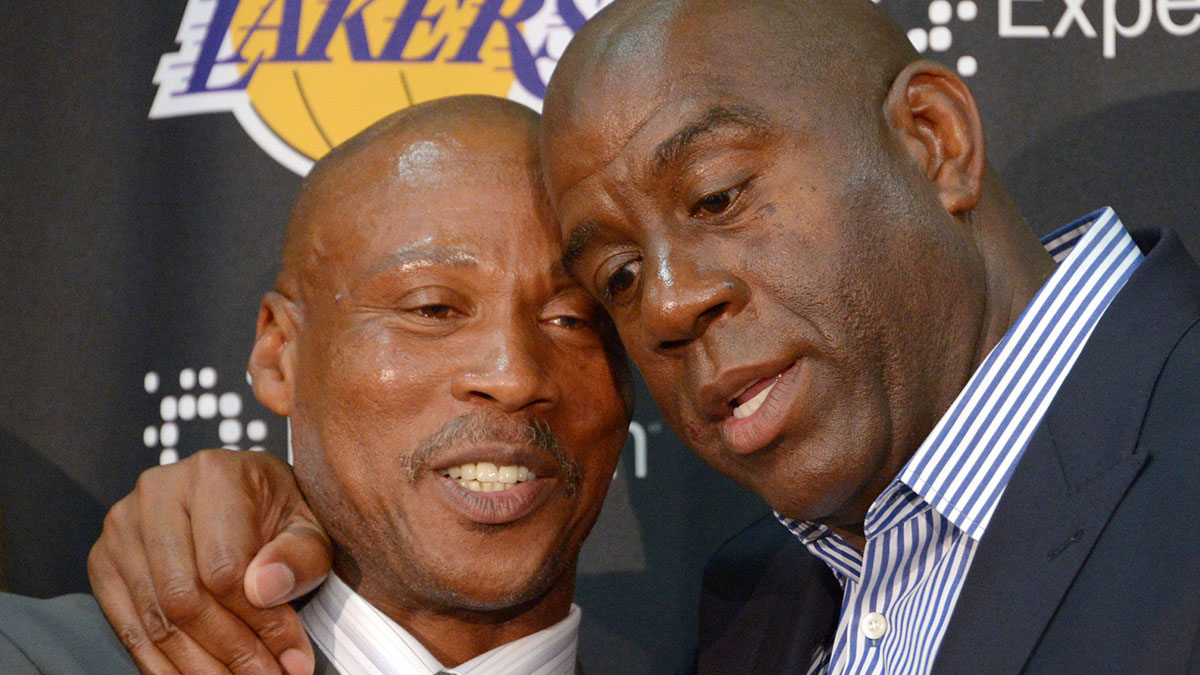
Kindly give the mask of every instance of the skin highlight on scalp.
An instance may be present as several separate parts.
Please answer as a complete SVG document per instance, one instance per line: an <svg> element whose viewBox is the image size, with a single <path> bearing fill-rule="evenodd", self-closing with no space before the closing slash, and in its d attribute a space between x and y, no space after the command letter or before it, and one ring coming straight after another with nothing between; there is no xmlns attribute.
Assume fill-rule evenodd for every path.
<svg viewBox="0 0 1200 675"><path fill-rule="evenodd" d="M530 174L536 178L540 173L535 142L540 121L538 113L518 103L493 97L469 95L437 99L405 108L385 117L333 149L316 162L302 183L288 220L284 241L281 267L276 284L276 290L302 293L305 283L318 274L322 249L327 248L318 233L317 205L324 199L338 199L332 192L343 191L351 173L363 170L364 165L385 162L394 165L393 177L403 179L406 173L415 180L425 179L440 155L459 154L460 161L481 162L490 157L527 157ZM499 146L487 153L473 153L463 141L478 136L480 129L507 129L507 133L492 133ZM481 145L472 139L470 149Z"/></svg>
<svg viewBox="0 0 1200 675"><path fill-rule="evenodd" d="M766 80L772 80L775 88L795 96L815 95L822 109L834 108L857 117L863 114L882 123L882 103L893 80L906 65L920 58L905 35L876 5L866 0L632 0L607 6L580 29L562 57L547 89L543 141L553 141L562 125L589 126L597 136L610 133L603 117L588 102L608 91L620 91L638 65L663 59L688 64L690 52L732 50L759 64ZM740 40L720 28L726 22L753 26L754 41ZM687 66L667 73L673 79L685 74Z"/></svg>

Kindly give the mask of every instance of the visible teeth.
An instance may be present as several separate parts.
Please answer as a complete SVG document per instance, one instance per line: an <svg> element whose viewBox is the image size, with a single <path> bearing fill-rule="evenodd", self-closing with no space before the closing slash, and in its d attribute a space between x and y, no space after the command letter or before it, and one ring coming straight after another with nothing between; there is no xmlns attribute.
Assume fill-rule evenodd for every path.
<svg viewBox="0 0 1200 675"><path fill-rule="evenodd" d="M733 409L733 416L738 419L744 419L754 414L759 408L777 383L778 379L777 380L754 396L754 397L738 406Z"/></svg>
<svg viewBox="0 0 1200 675"><path fill-rule="evenodd" d="M467 489L478 492L490 492L507 490L510 486L506 484L498 482L483 482L475 480L470 481L458 480L459 485Z"/></svg>
<svg viewBox="0 0 1200 675"><path fill-rule="evenodd" d="M441 470L441 475L456 481L461 486L473 491L486 492L507 490L517 483L526 482L536 478L536 474L526 466L516 465L506 465L498 466L491 462L480 462L451 467Z"/></svg>
<svg viewBox="0 0 1200 675"><path fill-rule="evenodd" d="M497 478L497 473L498 473L496 465L490 462L480 462L476 464L476 479L482 482L494 482Z"/></svg>

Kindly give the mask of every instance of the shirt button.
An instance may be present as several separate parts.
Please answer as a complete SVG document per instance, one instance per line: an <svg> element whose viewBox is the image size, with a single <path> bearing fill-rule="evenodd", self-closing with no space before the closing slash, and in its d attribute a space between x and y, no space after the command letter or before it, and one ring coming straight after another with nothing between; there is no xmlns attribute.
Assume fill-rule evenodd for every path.
<svg viewBox="0 0 1200 675"><path fill-rule="evenodd" d="M874 640L878 639L884 636L888 630L889 626L887 619L880 613L872 612L865 615L862 619L860 624L862 633L869 639Z"/></svg>

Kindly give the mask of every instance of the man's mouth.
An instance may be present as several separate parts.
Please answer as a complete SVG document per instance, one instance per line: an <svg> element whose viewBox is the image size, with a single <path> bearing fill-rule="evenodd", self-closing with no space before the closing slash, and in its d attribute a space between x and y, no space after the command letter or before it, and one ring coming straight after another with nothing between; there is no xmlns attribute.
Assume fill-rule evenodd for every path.
<svg viewBox="0 0 1200 675"><path fill-rule="evenodd" d="M531 452L515 450L507 453L493 449L492 456L510 454L502 460L499 456L489 461L465 461L465 457L452 460L460 463L433 469L435 489L442 495L447 505L465 519L480 524L499 525L518 521L533 513L556 491L562 486L562 476L553 468L552 460ZM524 455L527 459L521 460L510 455Z"/></svg>
<svg viewBox="0 0 1200 675"><path fill-rule="evenodd" d="M448 507L466 520L481 524L497 525L515 522L533 513L556 492L570 499L576 492L580 474L578 465L567 456L546 424L510 417L498 411L481 410L450 420L424 441L405 460L409 480L415 483L426 477L432 478L432 487L442 498Z"/></svg>
<svg viewBox="0 0 1200 675"><path fill-rule="evenodd" d="M782 373L770 378L764 378L750 385L730 401L733 417L737 419L744 419L756 413L782 376Z"/></svg>
<svg viewBox="0 0 1200 675"><path fill-rule="evenodd" d="M719 422L722 435L728 445L736 454L749 455L767 446L781 433L789 421L792 410L798 401L805 398L808 381L807 359L801 359L773 375L767 376L750 383L726 403L731 413Z"/></svg>
<svg viewBox="0 0 1200 675"><path fill-rule="evenodd" d="M527 466L510 464L497 466L494 462L486 462L469 463L445 468L440 471L442 476L457 481L460 486L475 492L497 492L511 489L519 483L524 483L536 478L536 473Z"/></svg>

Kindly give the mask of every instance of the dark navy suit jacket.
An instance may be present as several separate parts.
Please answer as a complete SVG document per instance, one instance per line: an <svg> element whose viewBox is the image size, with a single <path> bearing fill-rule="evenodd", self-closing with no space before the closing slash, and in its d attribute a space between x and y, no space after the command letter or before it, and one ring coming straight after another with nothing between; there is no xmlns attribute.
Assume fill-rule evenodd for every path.
<svg viewBox="0 0 1200 675"><path fill-rule="evenodd" d="M933 666L934 674L1097 673L1200 673L1200 271L1173 233L1134 232L1134 237L1147 258L1112 302L1031 440L980 543ZM773 519L763 519L726 543L708 564L702 593L699 641L695 666L701 673L804 673L816 645L828 643L836 625L842 592L827 568Z"/></svg>

